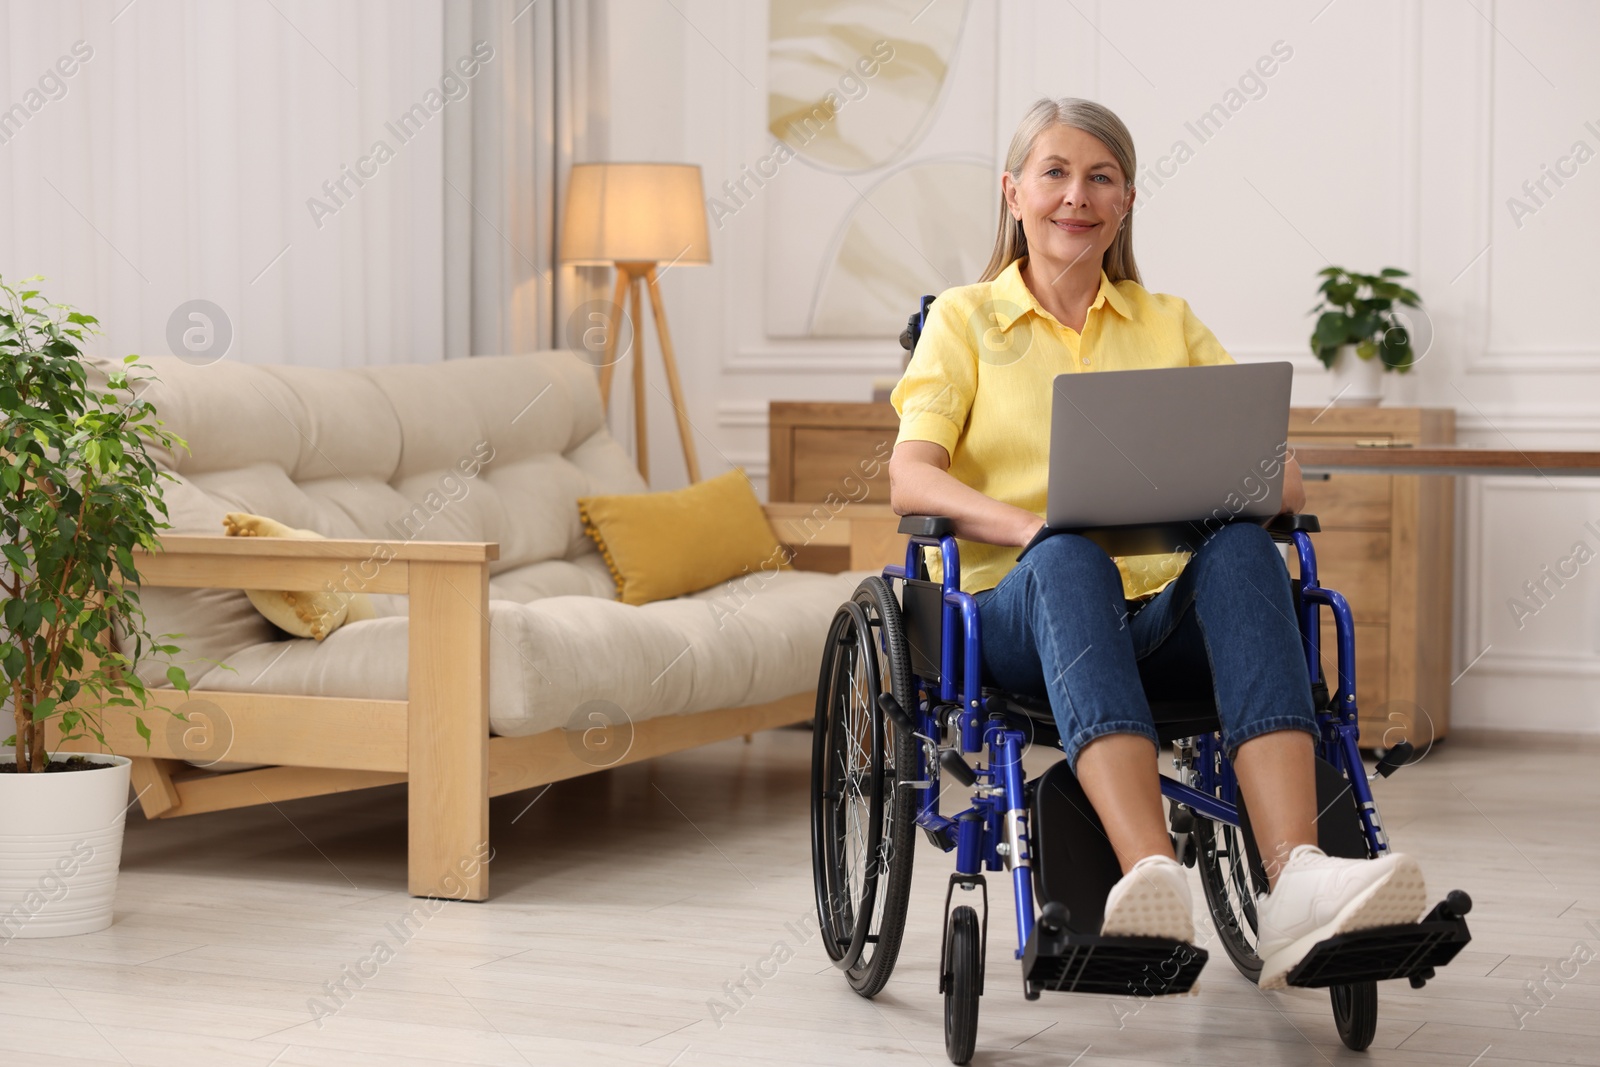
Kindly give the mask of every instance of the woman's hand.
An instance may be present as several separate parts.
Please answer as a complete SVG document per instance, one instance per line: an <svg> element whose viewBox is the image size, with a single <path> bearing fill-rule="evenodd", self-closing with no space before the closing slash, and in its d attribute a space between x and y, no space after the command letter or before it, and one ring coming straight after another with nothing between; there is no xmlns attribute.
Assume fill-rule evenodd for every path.
<svg viewBox="0 0 1600 1067"><path fill-rule="evenodd" d="M1307 501L1301 469L1291 450L1286 460L1285 465L1280 513L1292 514L1303 511Z"/></svg>

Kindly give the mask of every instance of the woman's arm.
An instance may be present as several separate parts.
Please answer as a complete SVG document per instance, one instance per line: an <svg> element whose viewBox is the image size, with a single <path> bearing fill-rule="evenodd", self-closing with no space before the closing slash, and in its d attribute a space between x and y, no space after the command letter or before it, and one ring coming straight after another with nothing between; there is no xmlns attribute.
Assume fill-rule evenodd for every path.
<svg viewBox="0 0 1600 1067"><path fill-rule="evenodd" d="M1281 505L1279 510L1283 513L1298 513L1304 510L1307 502L1301 469L1291 450L1287 458L1285 465Z"/></svg>
<svg viewBox="0 0 1600 1067"><path fill-rule="evenodd" d="M1044 523L1038 516L1022 508L993 499L961 482L948 472L951 457L942 446L928 441L906 440L895 446L889 465L891 508L897 515L918 514L947 516L953 520L956 535L966 540L1006 546L1025 546Z"/></svg>

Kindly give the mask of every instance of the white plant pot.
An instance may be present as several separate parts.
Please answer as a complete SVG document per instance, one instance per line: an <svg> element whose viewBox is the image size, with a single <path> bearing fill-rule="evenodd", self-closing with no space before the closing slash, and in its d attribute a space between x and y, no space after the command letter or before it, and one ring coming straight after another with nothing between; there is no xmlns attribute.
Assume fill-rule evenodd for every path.
<svg viewBox="0 0 1600 1067"><path fill-rule="evenodd" d="M35 938L83 934L111 926L129 791L131 763L126 757L104 754L82 754L88 760L106 765L105 769L36 774L0 773L0 945L14 937ZM14 754L0 755L0 763L15 763Z"/></svg>
<svg viewBox="0 0 1600 1067"><path fill-rule="evenodd" d="M1370 360L1360 358L1354 345L1342 345L1337 348L1331 371L1333 405L1344 407L1367 407L1379 405L1383 398L1385 368L1380 357L1376 355Z"/></svg>

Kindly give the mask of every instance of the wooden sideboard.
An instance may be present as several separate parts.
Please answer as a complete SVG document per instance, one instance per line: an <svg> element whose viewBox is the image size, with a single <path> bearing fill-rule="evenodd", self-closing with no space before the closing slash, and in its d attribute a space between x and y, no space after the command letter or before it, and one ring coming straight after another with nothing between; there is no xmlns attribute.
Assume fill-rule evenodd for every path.
<svg viewBox="0 0 1600 1067"><path fill-rule="evenodd" d="M1454 478L1438 476L1334 473L1306 478L1307 511L1318 516L1324 531L1315 538L1321 583L1346 595L1354 616L1357 663L1357 699L1363 745L1385 748L1408 739L1420 750L1448 732L1451 675L1454 523ZM1290 441L1309 446L1368 442L1412 446L1454 443L1454 409L1370 408L1291 409ZM1329 669L1333 666L1332 623L1324 612L1323 659Z"/></svg>
<svg viewBox="0 0 1600 1067"><path fill-rule="evenodd" d="M1336 473L1307 479L1308 511L1319 516L1324 532L1315 539L1322 583L1347 595L1354 615L1357 652L1357 694L1363 745L1384 748L1408 739L1420 749L1448 732L1451 653L1454 490L1453 478L1408 475ZM817 503L846 492L857 502L888 504L888 465L863 462L890 453L899 419L889 403L772 401L769 410L770 457L769 500ZM1307 446L1381 442L1388 446L1453 444L1453 409L1337 408L1291 410L1290 440ZM845 560L838 547L818 547L801 552L798 566L843 566ZM1324 664L1333 667L1332 624L1324 621ZM891 542L883 563L898 559Z"/></svg>

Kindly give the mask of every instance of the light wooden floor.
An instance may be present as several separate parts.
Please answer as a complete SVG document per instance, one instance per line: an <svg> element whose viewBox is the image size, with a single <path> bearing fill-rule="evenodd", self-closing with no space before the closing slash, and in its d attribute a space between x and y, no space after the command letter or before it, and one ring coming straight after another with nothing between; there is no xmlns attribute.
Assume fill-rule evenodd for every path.
<svg viewBox="0 0 1600 1067"><path fill-rule="evenodd" d="M494 801L493 902L444 905L432 916L404 895L404 793L400 787L156 824L130 816L116 925L104 933L60 940L12 942L0 949L0 1064L304 1065L543 1064L945 1064L937 989L938 921L950 860L923 842L905 950L890 986L873 1002L854 996L815 943L807 830L809 733L779 731ZM992 876L988 983L976 1064L1418 1064L1478 1067L1514 1063L1600 1063L1600 960L1586 964L1519 1030L1513 1008L1530 976L1567 961L1581 941L1600 954L1600 869L1594 745L1504 748L1504 742L1458 736L1378 787L1380 807L1399 846L1420 856L1433 891L1462 886L1474 895L1474 944L1420 993L1394 982L1381 987L1377 1041L1364 1056L1341 1048L1322 992L1261 993L1237 975L1217 949L1195 998L1142 1002L1060 995L1026 1003L1010 948L1014 925L1008 885ZM788 958L741 1007L727 1003L724 985L775 954ZM333 1015L318 1020L307 1003L317 997ZM712 1019L717 1001L734 1014Z"/></svg>

